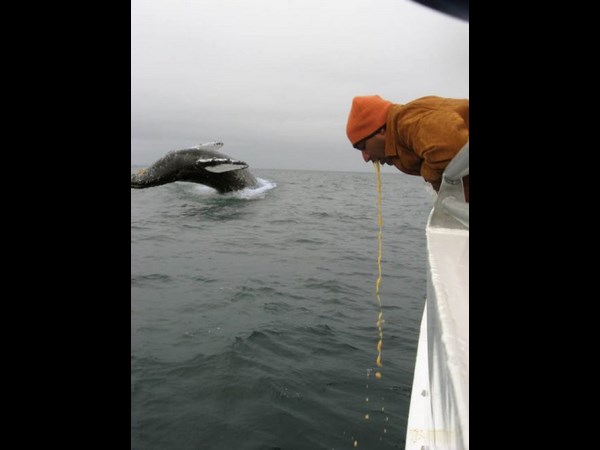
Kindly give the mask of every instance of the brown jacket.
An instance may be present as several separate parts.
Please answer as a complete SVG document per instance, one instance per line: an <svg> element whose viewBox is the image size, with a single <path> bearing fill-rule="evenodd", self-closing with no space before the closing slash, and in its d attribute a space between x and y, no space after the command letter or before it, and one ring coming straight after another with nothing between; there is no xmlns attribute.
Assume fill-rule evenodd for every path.
<svg viewBox="0 0 600 450"><path fill-rule="evenodd" d="M421 175L426 181L430 182L436 191L439 189L443 171L452 158L457 154L469 139L469 100L445 98L434 96L427 96L415 100L403 105L399 104L393 104L388 111L385 150L386 157L391 157L394 164L400 171L412 175Z"/></svg>

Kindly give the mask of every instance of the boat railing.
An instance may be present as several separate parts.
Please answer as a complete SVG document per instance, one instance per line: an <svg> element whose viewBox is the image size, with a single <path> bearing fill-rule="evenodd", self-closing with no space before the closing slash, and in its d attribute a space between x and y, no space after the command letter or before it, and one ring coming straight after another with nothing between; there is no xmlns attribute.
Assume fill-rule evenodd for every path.
<svg viewBox="0 0 600 450"><path fill-rule="evenodd" d="M469 229L469 203L465 201L463 187L463 177L469 174L469 142L467 142L459 152L452 160L445 169L429 226L438 227L460 229Z"/></svg>

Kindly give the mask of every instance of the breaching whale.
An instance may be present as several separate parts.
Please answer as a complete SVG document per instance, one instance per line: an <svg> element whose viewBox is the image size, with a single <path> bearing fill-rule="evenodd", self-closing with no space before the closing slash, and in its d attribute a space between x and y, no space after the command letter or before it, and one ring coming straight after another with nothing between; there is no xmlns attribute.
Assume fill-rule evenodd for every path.
<svg viewBox="0 0 600 450"><path fill-rule="evenodd" d="M259 184L255 176L247 169L248 164L216 151L225 144L218 142L211 142L189 148L171 151L147 168L141 169L131 175L131 188L147 188L161 185L177 181L182 181L198 183L214 188L220 193L225 193L248 188L257 188Z"/></svg>

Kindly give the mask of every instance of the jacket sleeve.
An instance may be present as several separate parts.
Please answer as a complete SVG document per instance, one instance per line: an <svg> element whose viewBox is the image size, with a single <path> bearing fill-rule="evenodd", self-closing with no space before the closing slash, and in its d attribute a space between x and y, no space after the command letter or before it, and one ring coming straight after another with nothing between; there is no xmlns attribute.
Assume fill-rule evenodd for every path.
<svg viewBox="0 0 600 450"><path fill-rule="evenodd" d="M423 160L420 171L422 177L433 185L437 191L440 187L443 171L450 161L461 149L469 139L469 131L465 122L459 114L451 111L430 111L405 129L405 139L415 154Z"/></svg>

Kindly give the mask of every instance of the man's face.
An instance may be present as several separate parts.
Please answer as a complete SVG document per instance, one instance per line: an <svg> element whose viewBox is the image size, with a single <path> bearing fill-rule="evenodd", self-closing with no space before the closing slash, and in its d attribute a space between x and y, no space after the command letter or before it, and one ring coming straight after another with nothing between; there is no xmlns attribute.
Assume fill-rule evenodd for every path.
<svg viewBox="0 0 600 450"><path fill-rule="evenodd" d="M363 160L366 162L373 162L378 161L382 164L387 164L392 165L391 159L385 156L385 131L381 131L370 137L360 142L355 146L362 152Z"/></svg>

